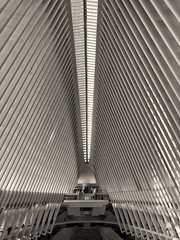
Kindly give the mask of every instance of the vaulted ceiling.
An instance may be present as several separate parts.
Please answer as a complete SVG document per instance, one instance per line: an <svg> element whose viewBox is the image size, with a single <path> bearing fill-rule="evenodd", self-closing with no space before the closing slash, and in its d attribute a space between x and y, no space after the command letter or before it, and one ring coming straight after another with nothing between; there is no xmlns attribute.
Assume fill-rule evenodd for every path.
<svg viewBox="0 0 180 240"><path fill-rule="evenodd" d="M0 118L1 146L0 199L3 218L15 214L13 209L34 209L31 211L42 211L44 204L48 204L49 212L56 215L64 194L72 190L77 183L97 182L100 188L108 192L122 231L151 239L180 239L180 200L180 161L179 157L180 131L180 81L180 0L174 0L98 0L15 0L1 0L0 5L0 50L1 111Z"/></svg>

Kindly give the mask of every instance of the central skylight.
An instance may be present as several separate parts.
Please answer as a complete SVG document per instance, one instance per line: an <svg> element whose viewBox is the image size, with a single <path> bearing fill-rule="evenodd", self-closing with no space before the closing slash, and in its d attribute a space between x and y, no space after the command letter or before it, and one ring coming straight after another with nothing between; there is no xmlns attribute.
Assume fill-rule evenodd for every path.
<svg viewBox="0 0 180 240"><path fill-rule="evenodd" d="M95 69L96 47L96 40L97 22L97 18L98 0L71 0L72 16L74 37L76 62L78 82L79 95L81 120L82 130L83 146L84 158L86 162L89 162L90 158L91 143L92 127L93 100L94 92L94 83Z"/></svg>

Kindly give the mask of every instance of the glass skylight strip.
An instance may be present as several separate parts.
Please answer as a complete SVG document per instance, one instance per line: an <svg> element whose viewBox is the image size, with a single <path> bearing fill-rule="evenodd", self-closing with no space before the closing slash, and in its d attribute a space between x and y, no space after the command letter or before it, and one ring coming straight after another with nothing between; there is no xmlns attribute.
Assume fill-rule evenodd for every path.
<svg viewBox="0 0 180 240"><path fill-rule="evenodd" d="M98 0L88 0L86 1L87 5L87 74L88 94L88 100L87 98L88 106L88 124L87 122L88 128L88 140L87 138L88 144L88 159L90 159L91 144L92 130L92 118L93 106L94 86L95 65L96 51L96 42L97 22L97 16L98 4Z"/></svg>
<svg viewBox="0 0 180 240"><path fill-rule="evenodd" d="M76 61L78 81L79 96L80 102L80 108L82 129L83 147L84 153L84 157L85 161L89 161L90 157L92 128L92 119L94 87L95 62L96 48L96 42L97 20L97 16L98 0L86 0L84 5L84 0L71 0L72 15L74 36L75 47ZM85 71L87 66L87 72ZM84 38L86 34L86 39Z"/></svg>

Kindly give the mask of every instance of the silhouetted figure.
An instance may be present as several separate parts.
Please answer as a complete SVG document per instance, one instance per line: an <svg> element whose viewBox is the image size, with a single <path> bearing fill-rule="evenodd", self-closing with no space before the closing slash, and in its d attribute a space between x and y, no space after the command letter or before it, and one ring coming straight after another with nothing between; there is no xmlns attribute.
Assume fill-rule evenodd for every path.
<svg viewBox="0 0 180 240"><path fill-rule="evenodd" d="M7 229L8 235L10 235L12 228L13 227L10 227Z"/></svg>

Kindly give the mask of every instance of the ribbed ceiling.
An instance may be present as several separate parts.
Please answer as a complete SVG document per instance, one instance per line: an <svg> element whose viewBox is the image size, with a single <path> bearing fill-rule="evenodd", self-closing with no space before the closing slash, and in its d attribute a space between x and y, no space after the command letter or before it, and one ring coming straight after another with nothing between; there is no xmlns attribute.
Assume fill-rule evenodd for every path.
<svg viewBox="0 0 180 240"><path fill-rule="evenodd" d="M176 12L180 13L180 1L132 1L104 0L99 6L97 48L95 95L96 100L94 114L94 143L92 156L95 166L95 174L99 185L109 193L112 202L122 231L147 239L165 239L180 238L180 218L179 214L180 180L179 136L180 121L179 117L180 111L179 105L180 91L179 81L180 77L180 68L179 64L180 54L180 37L179 18Z"/></svg>
<svg viewBox="0 0 180 240"><path fill-rule="evenodd" d="M1 13L0 20L1 34L0 38L1 94L1 113L0 118L1 144L0 199L1 204L0 217L0 239L13 237L23 238L24 235L28 237L37 236L41 234L51 233L65 193L70 192L77 183L79 172L79 165L83 159L78 88L71 13L70 1L48 0L15 0L2 0L0 4Z"/></svg>
<svg viewBox="0 0 180 240"><path fill-rule="evenodd" d="M174 0L65 0L0 0L0 27L1 31L0 42L0 62L1 102L0 129L1 133L0 148L1 165L0 178L0 238L9 238L37 237L41 234L51 233L63 198L63 194L73 190L78 181L79 174L81 181L88 173L88 178L97 184L109 194L121 231L143 239L180 239L180 151L180 81L180 0ZM89 162L87 169L84 161ZM94 170L96 179L92 177Z"/></svg>
<svg viewBox="0 0 180 240"><path fill-rule="evenodd" d="M1 172L0 189L8 191L35 192L52 193L63 193L68 191L76 184L78 176L79 154L78 138L77 113L79 104L78 97L74 56L74 48L72 36L72 30L70 8L65 1L7 1L1 14L1 38L0 45L1 51L0 55L1 71L1 154Z"/></svg>

